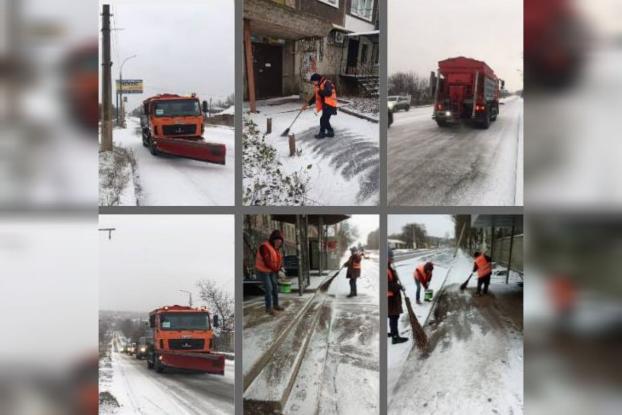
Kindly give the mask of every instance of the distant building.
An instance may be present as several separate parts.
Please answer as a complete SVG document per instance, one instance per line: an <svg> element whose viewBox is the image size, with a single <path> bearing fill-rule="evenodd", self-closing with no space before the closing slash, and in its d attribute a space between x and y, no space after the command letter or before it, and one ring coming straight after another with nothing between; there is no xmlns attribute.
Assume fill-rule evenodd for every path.
<svg viewBox="0 0 622 415"><path fill-rule="evenodd" d="M325 75L336 83L340 95L378 96L379 33L378 28L378 0L246 0L244 7L244 40L246 57L245 96L250 102L252 111L255 99L261 99L299 94L310 96L311 89L308 83L309 75L315 72Z"/></svg>
<svg viewBox="0 0 622 415"><path fill-rule="evenodd" d="M396 239L388 239L388 247L391 249L408 249L408 244L404 241Z"/></svg>

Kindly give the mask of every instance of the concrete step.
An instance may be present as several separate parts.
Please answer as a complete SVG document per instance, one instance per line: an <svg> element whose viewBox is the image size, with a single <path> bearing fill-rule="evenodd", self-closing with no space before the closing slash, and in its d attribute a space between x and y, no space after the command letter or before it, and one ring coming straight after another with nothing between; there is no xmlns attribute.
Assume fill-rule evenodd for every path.
<svg viewBox="0 0 622 415"><path fill-rule="evenodd" d="M318 321L324 300L324 296L316 295L288 330L284 330L284 335L266 355L266 359L261 359L263 366L246 389L244 393L244 414L282 414L307 349L308 345Z"/></svg>

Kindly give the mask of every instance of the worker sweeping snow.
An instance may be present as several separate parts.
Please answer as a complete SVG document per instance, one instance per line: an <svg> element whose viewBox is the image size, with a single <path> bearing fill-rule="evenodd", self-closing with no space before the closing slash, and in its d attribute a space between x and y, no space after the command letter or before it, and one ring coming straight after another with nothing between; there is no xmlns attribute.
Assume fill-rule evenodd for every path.
<svg viewBox="0 0 622 415"><path fill-rule="evenodd" d="M285 310L279 306L278 290L279 292L278 281L278 274L283 264L280 248L283 242L282 233L278 230L274 230L271 234L268 240L264 241L258 248L255 261L255 266L257 277L262 281L265 297L265 303L266 313L271 314L272 316L276 315L275 310L280 311Z"/></svg>
<svg viewBox="0 0 622 415"><path fill-rule="evenodd" d="M413 273L413 275L416 285L416 303L421 306L420 296L421 286L423 285L424 289L428 291L432 276L433 270L434 268L432 262L426 262L418 265Z"/></svg>
<svg viewBox="0 0 622 415"><path fill-rule="evenodd" d="M349 280L350 288L350 294L346 297L352 297L357 296L357 280L360 276L361 272L361 262L362 258L358 251L356 247L351 247L350 250L351 254L349 258L343 267L347 267L346 278L350 279Z"/></svg>
<svg viewBox="0 0 622 415"><path fill-rule="evenodd" d="M303 105L302 109L303 111L315 103L316 112L322 112L322 116L320 118L320 131L314 138L321 139L328 137L334 137L334 131L330 123L330 117L337 114L337 100L336 89L333 83L318 73L311 74L310 80L313 84L314 88L314 95L308 102Z"/></svg>
<svg viewBox="0 0 622 415"><path fill-rule="evenodd" d="M397 273L393 264L394 256L393 251L389 249L388 256L388 267L387 271L388 279L388 289L387 293L388 299L388 314L390 331L387 335L392 338L392 344L397 344L402 343L408 340L408 338L399 336L398 326L399 318L402 313L403 313L401 291L402 290Z"/></svg>
<svg viewBox="0 0 622 415"><path fill-rule="evenodd" d="M483 294L487 294L492 272L492 259L484 253L476 252L475 251L474 256L475 259L474 262L473 272L477 272L478 277L477 284L477 288L476 295L482 295L482 285L483 287Z"/></svg>

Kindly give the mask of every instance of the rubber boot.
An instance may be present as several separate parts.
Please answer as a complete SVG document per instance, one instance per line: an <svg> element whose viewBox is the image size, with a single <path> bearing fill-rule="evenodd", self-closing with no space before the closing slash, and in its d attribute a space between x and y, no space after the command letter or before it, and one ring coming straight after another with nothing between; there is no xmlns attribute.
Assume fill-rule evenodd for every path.
<svg viewBox="0 0 622 415"><path fill-rule="evenodd" d="M392 344L397 344L402 343L408 341L408 338L399 336L400 335L397 335L392 338Z"/></svg>
<svg viewBox="0 0 622 415"><path fill-rule="evenodd" d="M276 312L273 309L269 308L271 309L267 309L266 312L268 314L273 315L271 316L276 316Z"/></svg>
<svg viewBox="0 0 622 415"><path fill-rule="evenodd" d="M335 130L329 130L326 134L327 137L331 138L335 136L334 131Z"/></svg>
<svg viewBox="0 0 622 415"><path fill-rule="evenodd" d="M283 311L284 309L283 307L279 306L274 306L274 308L273 306L274 310L279 311Z"/></svg>
<svg viewBox="0 0 622 415"><path fill-rule="evenodd" d="M322 131L319 132L319 133L314 136L317 139L324 139L326 136L324 132Z"/></svg>

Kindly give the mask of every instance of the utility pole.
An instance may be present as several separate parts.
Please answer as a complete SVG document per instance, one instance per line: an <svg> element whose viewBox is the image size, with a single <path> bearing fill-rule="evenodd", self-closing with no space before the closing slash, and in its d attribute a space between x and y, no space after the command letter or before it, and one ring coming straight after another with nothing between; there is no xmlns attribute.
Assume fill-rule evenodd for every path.
<svg viewBox="0 0 622 415"><path fill-rule="evenodd" d="M103 151L112 151L113 144L112 135L112 99L111 68L112 65L111 58L110 27L110 5L104 3L103 7L102 18L102 82L101 86L102 94L102 101L101 142L100 149Z"/></svg>
<svg viewBox="0 0 622 415"><path fill-rule="evenodd" d="M98 230L101 232L108 232L108 238L110 241L112 233L112 232L116 230L116 228L99 228Z"/></svg>

